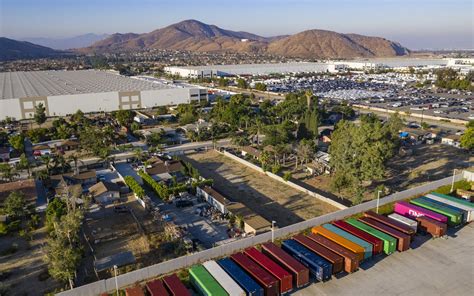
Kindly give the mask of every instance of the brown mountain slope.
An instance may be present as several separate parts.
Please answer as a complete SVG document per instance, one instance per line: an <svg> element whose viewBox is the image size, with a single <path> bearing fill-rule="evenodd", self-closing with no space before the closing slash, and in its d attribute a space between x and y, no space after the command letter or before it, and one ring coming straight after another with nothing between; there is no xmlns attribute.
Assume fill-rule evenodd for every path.
<svg viewBox="0 0 474 296"><path fill-rule="evenodd" d="M240 52L266 53L287 56L311 58L345 58L391 56L408 54L407 50L398 44L382 38L350 34L345 35L330 31L316 30L311 30L288 36L282 36L266 38L251 33L226 30L213 25L209 25L195 20L187 20L144 34L115 34L108 38L98 42L87 48L81 49L82 52L102 52L136 50L147 48L174 50L185 50L203 52L223 52L227 51Z"/></svg>
<svg viewBox="0 0 474 296"><path fill-rule="evenodd" d="M351 34L340 34L335 32L320 30L308 30L270 43L266 52L273 54L287 56L311 58L345 58L368 57L387 57L408 54L408 50L398 44L379 37L373 37Z"/></svg>

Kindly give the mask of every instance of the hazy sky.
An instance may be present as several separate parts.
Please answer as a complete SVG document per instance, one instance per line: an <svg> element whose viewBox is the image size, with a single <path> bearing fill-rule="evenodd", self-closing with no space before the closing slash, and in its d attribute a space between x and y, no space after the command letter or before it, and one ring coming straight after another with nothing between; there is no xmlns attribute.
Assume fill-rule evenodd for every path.
<svg viewBox="0 0 474 296"><path fill-rule="evenodd" d="M231 30L242 30L266 36L294 33L313 28L332 30L344 33L355 33L386 37L399 42L412 49L427 48L474 48L474 0L300 0L136 0L0 0L0 35L13 38L36 37L62 37L78 35L86 33L148 32L185 19L195 19Z"/></svg>

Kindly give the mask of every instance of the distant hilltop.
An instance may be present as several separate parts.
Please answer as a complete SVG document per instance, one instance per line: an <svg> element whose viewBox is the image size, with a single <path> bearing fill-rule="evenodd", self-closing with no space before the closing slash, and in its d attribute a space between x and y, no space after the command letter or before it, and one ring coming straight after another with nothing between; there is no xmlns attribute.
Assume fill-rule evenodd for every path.
<svg viewBox="0 0 474 296"><path fill-rule="evenodd" d="M372 37L354 34L343 34L335 32L322 30L309 30L292 35L286 35L266 38L252 33L232 31L220 28L214 25L209 25L196 20L186 20L151 32L142 34L128 33L124 34L116 33L87 47L77 50L83 53L105 53L147 49L182 50L201 52L244 52L260 54L272 54L282 56L320 59L335 58L380 57L390 57L408 55L410 51L398 43L379 37Z"/></svg>
<svg viewBox="0 0 474 296"><path fill-rule="evenodd" d="M19 41L3 37L0 37L0 61L8 60L25 59L41 58L50 57L54 57L58 56L62 54L62 52L54 50L50 48L24 41Z"/></svg>

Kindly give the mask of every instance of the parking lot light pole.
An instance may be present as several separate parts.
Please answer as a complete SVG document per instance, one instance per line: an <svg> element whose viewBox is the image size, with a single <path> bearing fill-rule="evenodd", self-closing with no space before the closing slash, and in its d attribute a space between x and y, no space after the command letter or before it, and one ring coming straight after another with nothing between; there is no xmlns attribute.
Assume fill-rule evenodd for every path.
<svg viewBox="0 0 474 296"><path fill-rule="evenodd" d="M377 196L376 211L377 215L379 211L379 207L380 193L383 191L379 190L378 189Z"/></svg>
<svg viewBox="0 0 474 296"><path fill-rule="evenodd" d="M453 175L451 187L450 193L452 193L454 191L454 187L455 179L456 169L453 170Z"/></svg>
<svg viewBox="0 0 474 296"><path fill-rule="evenodd" d="M274 227L276 223L276 221L272 220L271 224L272 223L271 231L272 239L272 244L274 241Z"/></svg>
<svg viewBox="0 0 474 296"><path fill-rule="evenodd" d="M116 295L119 296L118 282L117 279L117 272L118 266L116 265L113 266L114 270L115 279L116 291Z"/></svg>

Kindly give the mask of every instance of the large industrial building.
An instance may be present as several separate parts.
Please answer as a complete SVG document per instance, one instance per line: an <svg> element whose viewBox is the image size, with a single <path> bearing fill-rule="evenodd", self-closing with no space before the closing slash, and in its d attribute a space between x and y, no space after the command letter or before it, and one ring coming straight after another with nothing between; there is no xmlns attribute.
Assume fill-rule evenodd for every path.
<svg viewBox="0 0 474 296"><path fill-rule="evenodd" d="M17 119L29 119L34 115L35 107L40 103L44 104L47 116L63 116L75 113L78 109L87 113L93 112L112 111L123 109L149 108L158 106L175 105L202 99L207 99L207 90L192 85L172 84L166 84L159 81L125 77L107 71L87 70L79 71L50 71L10 72L0 73L0 120L9 117Z"/></svg>

